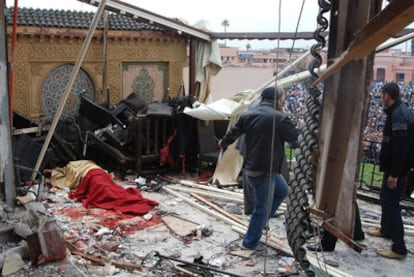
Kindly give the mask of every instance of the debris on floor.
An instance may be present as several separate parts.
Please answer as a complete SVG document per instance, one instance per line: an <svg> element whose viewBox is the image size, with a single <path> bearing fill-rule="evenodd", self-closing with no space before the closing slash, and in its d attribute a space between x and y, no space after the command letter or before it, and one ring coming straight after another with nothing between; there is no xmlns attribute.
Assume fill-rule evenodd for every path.
<svg viewBox="0 0 414 277"><path fill-rule="evenodd" d="M1 223L0 228L0 262L3 276L223 276L306 276L299 265L289 253L284 225L284 216L285 204L281 205L278 217L269 219L269 232L261 240L267 246L264 253L240 249L240 242L248 224L249 216L243 214L243 195L241 189L236 186L229 188L222 188L204 183L199 184L196 178L183 180L179 177L161 176L146 179L127 176L123 180L113 179L114 185L118 186L117 191L132 189L138 189L144 198L158 203L142 214L125 213L118 210L93 207L85 207L85 203L72 198L68 189L46 185L42 198L37 201L33 199L12 209L3 203L0 210ZM374 272L371 264L377 264L376 274L385 276L392 272L396 272L395 262L382 259L373 254L376 248L388 243L368 236L364 242L367 247L362 254L357 254L339 241L335 252L319 254L310 252L308 256L315 265L320 264L321 272L335 276L370 276L356 273L359 266L361 272ZM363 202L360 206L363 224L373 224L378 217L377 206ZM402 275L409 270L414 271L414 263L410 255L399 269ZM406 236L408 249L414 245L413 236ZM407 228L411 230L413 220L405 218Z"/></svg>

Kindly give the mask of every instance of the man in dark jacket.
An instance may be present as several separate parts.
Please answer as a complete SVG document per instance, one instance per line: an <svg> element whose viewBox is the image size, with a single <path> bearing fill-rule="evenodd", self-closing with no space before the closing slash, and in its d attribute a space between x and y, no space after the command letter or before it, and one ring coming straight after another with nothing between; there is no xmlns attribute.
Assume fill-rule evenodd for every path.
<svg viewBox="0 0 414 277"><path fill-rule="evenodd" d="M243 193L244 211L245 215L251 215L254 207L254 192L252 188L248 184L248 179L246 174L246 170L242 170L242 177ZM243 134L238 140L236 148L243 157L246 153L246 148L245 137ZM285 99L285 95L283 89L278 95L277 99L276 108L279 112L283 110L283 106ZM285 180L289 183L289 166L285 158L282 163L281 173ZM258 96L252 101L248 108L248 112L249 111L256 108L261 102L261 96Z"/></svg>
<svg viewBox="0 0 414 277"><path fill-rule="evenodd" d="M287 114L277 111L278 95L282 93L282 88L269 87L264 89L261 95L261 102L257 107L242 114L237 122L223 137L218 143L219 147L225 149L243 134L245 138L246 147L244 155L244 163L243 168L248 179L247 184L254 190L254 205L248 228L242 242L242 248L258 250L263 250L263 247L259 247L260 239L268 218L273 215L286 196L288 191L287 184L281 173L282 163L284 159L284 154L285 142L292 143L296 141L299 133L297 128L290 119Z"/></svg>
<svg viewBox="0 0 414 277"><path fill-rule="evenodd" d="M407 251L404 239L404 231L399 202L404 188L404 181L408 171L408 127L409 125L414 124L414 119L407 106L400 99L400 91L397 83L388 83L382 87L381 94L381 98L387 118L385 123L381 145L380 160L380 169L383 173L383 181L380 195L382 212L381 219L381 228L369 230L368 234L374 236L388 238L392 240L392 244L391 249L378 250L377 253L384 257L392 259L404 259L407 255Z"/></svg>

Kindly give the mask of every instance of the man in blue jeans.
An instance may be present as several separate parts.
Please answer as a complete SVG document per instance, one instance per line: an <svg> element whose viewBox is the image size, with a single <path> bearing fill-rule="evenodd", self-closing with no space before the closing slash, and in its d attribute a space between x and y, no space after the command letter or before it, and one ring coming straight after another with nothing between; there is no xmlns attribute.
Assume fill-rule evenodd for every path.
<svg viewBox="0 0 414 277"><path fill-rule="evenodd" d="M232 126L218 143L219 148L225 149L239 137L245 134L245 142L246 146L244 157L243 169L246 175L247 183L254 192L254 205L247 232L244 236L242 243L242 248L256 250L261 250L264 248L259 247L263 229L265 228L268 218L272 216L287 195L288 189L287 184L281 173L281 169L284 158L284 154L285 142L293 143L296 142L299 132L297 128L286 113L279 111L281 102L278 98L283 96L283 88L268 87L261 92L261 101L258 106L242 114L236 124Z"/></svg>
<svg viewBox="0 0 414 277"><path fill-rule="evenodd" d="M395 83L388 83L383 86L381 90L381 98L384 108L387 117L383 131L383 136L381 144L380 161L380 169L383 173L383 180L380 194L382 214L381 217L381 227L378 229L369 230L368 235L392 239L392 244L391 249L377 250L378 255L388 258L401 260L406 258L407 254L407 249L404 240L404 229L400 211L400 200L404 187L404 182L409 169L408 163L410 158L407 154L409 147L408 134L408 130L409 126L414 124L414 118L407 106L400 99L400 91L399 86Z"/></svg>

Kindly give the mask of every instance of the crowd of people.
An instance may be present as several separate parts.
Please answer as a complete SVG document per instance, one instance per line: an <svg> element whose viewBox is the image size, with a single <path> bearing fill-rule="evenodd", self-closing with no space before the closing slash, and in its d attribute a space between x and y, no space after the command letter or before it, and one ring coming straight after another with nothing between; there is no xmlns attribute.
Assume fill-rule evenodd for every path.
<svg viewBox="0 0 414 277"><path fill-rule="evenodd" d="M381 81L373 81L371 85L371 89L369 93L369 108L367 121L363 136L364 158L373 161L377 161L377 155L379 150L382 137L382 133L386 117L381 102L381 97L380 88L387 82ZM305 110L305 104L304 102L307 91L305 84L301 83L292 83L286 90L286 100L284 110L289 113L293 121L300 127L302 123ZM414 113L414 81L409 81L408 83L398 82L401 93L401 100L408 105L410 111Z"/></svg>

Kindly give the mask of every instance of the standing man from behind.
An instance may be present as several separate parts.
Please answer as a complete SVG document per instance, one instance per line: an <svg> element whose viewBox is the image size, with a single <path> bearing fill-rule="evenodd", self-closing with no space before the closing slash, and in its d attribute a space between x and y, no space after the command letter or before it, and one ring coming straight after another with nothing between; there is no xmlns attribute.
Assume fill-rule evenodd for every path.
<svg viewBox="0 0 414 277"><path fill-rule="evenodd" d="M279 102L278 97L283 95L283 88L268 87L261 92L261 102L256 108L249 110L242 114L237 122L223 137L218 144L220 148L225 149L239 137L245 134L245 142L246 146L244 157L243 169L248 180L247 185L254 191L254 205L248 228L241 245L242 249L250 249L260 251L265 249L259 245L263 230L266 225L268 218L274 214L286 196L288 191L287 183L281 174L281 169L284 158L284 154L285 142L293 143L296 142L299 132L287 114L277 110Z"/></svg>
<svg viewBox="0 0 414 277"><path fill-rule="evenodd" d="M380 155L380 169L383 173L383 178L380 196L382 213L381 218L381 224L380 228L369 230L367 233L373 236L388 238L392 240L392 244L391 249L378 250L377 254L386 258L402 260L407 257L407 249L404 240L404 230L401 215L400 200L404 187L405 178L408 172L408 143L408 126L414 123L414 118L405 104L400 99L400 89L396 83L388 83L381 88L381 98L386 116L386 120L383 132Z"/></svg>

